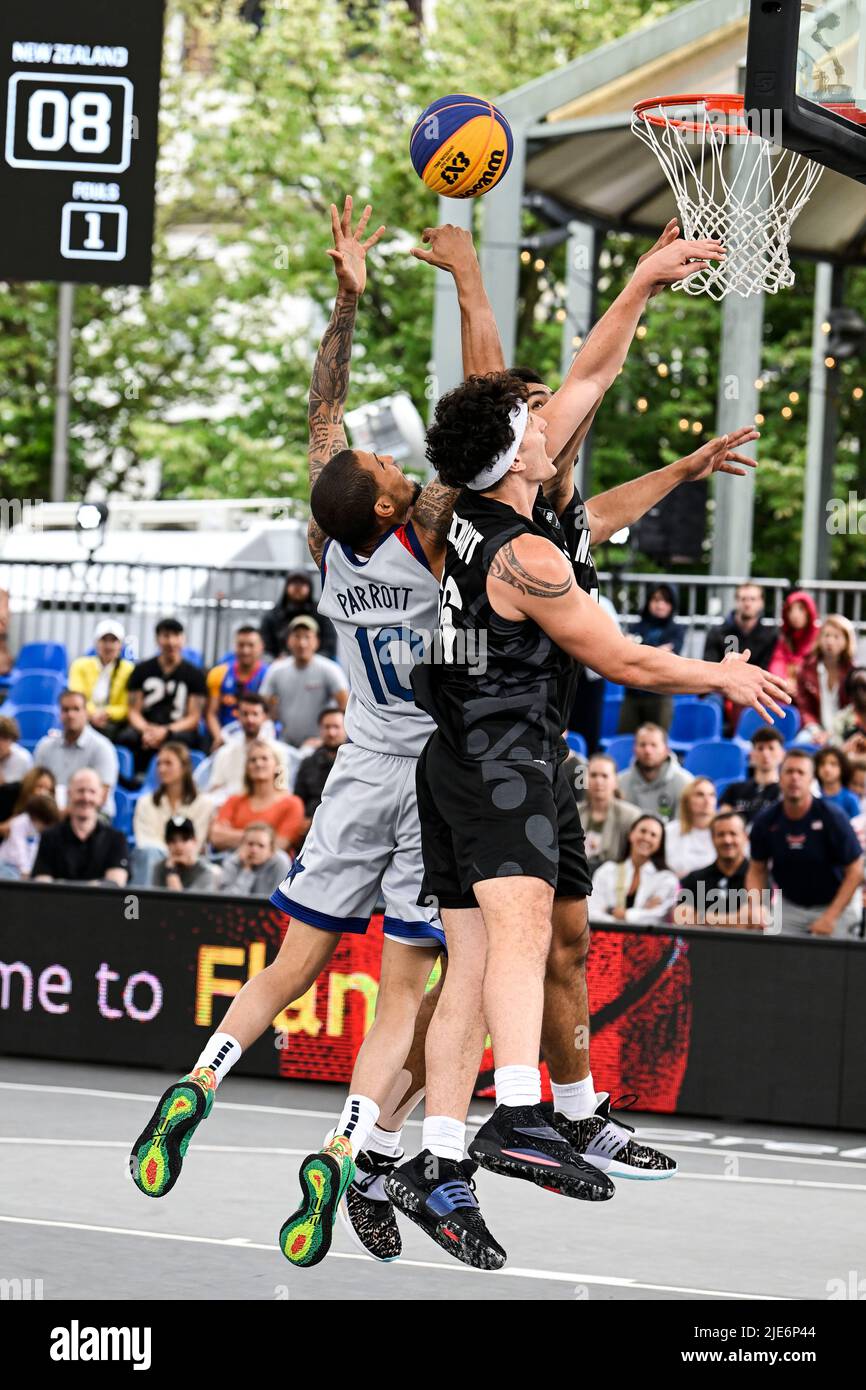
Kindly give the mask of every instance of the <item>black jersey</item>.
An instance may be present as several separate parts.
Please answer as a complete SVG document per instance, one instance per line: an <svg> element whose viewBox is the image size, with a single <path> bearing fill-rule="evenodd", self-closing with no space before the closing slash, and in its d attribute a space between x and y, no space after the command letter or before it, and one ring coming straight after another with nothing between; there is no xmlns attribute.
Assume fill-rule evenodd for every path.
<svg viewBox="0 0 866 1390"><path fill-rule="evenodd" d="M598 576L590 551L591 534L585 504L576 487L570 501L558 518L539 487L532 517L548 538L568 554L577 586L597 602L599 591ZM564 728L571 712L583 666L574 659L564 677L560 692L560 707Z"/></svg>
<svg viewBox="0 0 866 1390"><path fill-rule="evenodd" d="M568 542L572 523L563 528L540 494L531 519L493 498L464 489L457 499L447 541L439 608L440 644L436 660L416 666L411 679L417 702L433 716L444 739L460 758L514 762L557 759L564 716L562 702L572 680L575 663L532 619L510 621L497 614L488 600L486 585L490 564L503 545L523 534L538 535L554 542L572 560Z"/></svg>

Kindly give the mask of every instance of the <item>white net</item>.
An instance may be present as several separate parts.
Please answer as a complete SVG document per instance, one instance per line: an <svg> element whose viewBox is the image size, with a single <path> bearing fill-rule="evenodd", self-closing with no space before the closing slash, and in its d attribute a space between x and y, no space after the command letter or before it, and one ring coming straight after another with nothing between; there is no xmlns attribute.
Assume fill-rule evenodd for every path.
<svg viewBox="0 0 866 1390"><path fill-rule="evenodd" d="M641 103L635 109L631 129L655 153L674 191L680 216L682 236L686 239L714 239L726 246L726 259L673 286L693 295L704 293L719 301L732 292L745 297L758 292L774 293L793 284L794 276L788 253L792 224L814 189L824 169L804 156L786 151L746 129L742 104L731 98L686 97Z"/></svg>

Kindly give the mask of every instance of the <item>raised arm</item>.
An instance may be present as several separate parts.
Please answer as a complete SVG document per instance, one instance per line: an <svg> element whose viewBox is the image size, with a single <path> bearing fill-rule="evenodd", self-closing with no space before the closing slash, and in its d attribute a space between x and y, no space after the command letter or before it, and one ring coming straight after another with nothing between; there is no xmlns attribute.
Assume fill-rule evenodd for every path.
<svg viewBox="0 0 866 1390"><path fill-rule="evenodd" d="M755 469L755 461L737 451L761 436L752 426L745 426L731 434L713 439L692 454L594 497L585 502L590 527L592 545L599 544L624 527L632 525L681 483L698 481L718 472L744 476L747 468Z"/></svg>
<svg viewBox="0 0 866 1390"><path fill-rule="evenodd" d="M422 245L412 249L411 254L421 261L450 272L455 279L460 309L463 372L465 376L503 371L505 364L495 317L484 287L471 233L452 224L425 228L421 237ZM440 575L448 529L458 491L433 480L425 486L412 510L412 521L433 571Z"/></svg>
<svg viewBox="0 0 866 1390"><path fill-rule="evenodd" d="M342 218L332 203L330 210L334 247L326 251L333 261L338 283L337 298L314 363L308 406L309 441L308 450L309 483L311 488L328 461L347 446L343 419L348 390L352 343L358 299L366 286L366 253L385 232L384 225L364 241L364 234L372 209L367 205L352 233L352 197L345 197ZM311 517L308 527L308 544L315 563L320 564L327 536Z"/></svg>
<svg viewBox="0 0 866 1390"><path fill-rule="evenodd" d="M455 282L460 310L463 377L507 370L498 329L493 311L485 289L471 233L450 223L438 227L425 228L421 237L423 245L412 249L411 254L420 260L451 273Z"/></svg>
<svg viewBox="0 0 866 1390"><path fill-rule="evenodd" d="M562 385L541 410L548 420L547 445L551 457L557 456L586 417L599 403L623 364L640 318L649 299L665 285L675 283L707 267L710 260L724 256L721 244L714 241L682 241L669 225L651 252L640 259L628 284L599 321L575 358Z"/></svg>
<svg viewBox="0 0 866 1390"><path fill-rule="evenodd" d="M495 611L510 621L532 618L560 648L608 678L622 685L665 693L720 693L738 704L755 708L768 723L772 723L772 713L783 714L779 703L790 704L783 681L747 662L748 652L729 657L717 664L679 657L667 651L629 641L597 603L576 586L569 560L556 546L540 537L523 535L501 547L488 573L487 592Z"/></svg>

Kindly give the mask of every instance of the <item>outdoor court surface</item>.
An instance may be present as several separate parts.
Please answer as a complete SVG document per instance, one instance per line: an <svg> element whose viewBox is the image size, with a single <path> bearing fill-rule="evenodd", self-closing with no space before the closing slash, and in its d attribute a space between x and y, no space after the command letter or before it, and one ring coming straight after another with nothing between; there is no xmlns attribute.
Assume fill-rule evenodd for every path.
<svg viewBox="0 0 866 1390"><path fill-rule="evenodd" d="M504 1272L474 1272L448 1257L412 1225L403 1221L404 1257L392 1265L377 1265L357 1253L340 1225L329 1258L311 1271L292 1270L275 1244L278 1227L298 1202L298 1162L320 1143L343 1098L342 1088L231 1077L221 1086L215 1109L193 1139L178 1186L163 1201L148 1200L134 1188L125 1171L129 1148L171 1076L149 1070L5 1059L0 1066L0 1278L41 1279L44 1299L149 1299L628 1300L825 1299L861 1277L866 1216L866 1143L863 1136L747 1124L638 1116L638 1131L678 1158L679 1176L663 1183L621 1182L611 1203L589 1204L560 1198L523 1183L478 1173L478 1190L488 1223L510 1254ZM410 1147L421 1139L417 1121L405 1130ZM475 1124L491 1110L486 1102L473 1107Z"/></svg>

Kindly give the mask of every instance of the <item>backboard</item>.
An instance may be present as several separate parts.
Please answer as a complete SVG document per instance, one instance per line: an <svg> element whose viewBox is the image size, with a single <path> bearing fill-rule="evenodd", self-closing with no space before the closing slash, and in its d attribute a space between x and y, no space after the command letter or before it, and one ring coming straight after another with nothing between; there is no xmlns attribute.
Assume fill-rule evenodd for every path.
<svg viewBox="0 0 866 1390"><path fill-rule="evenodd" d="M866 182L866 0L751 0L745 92L746 117L752 130L854 179Z"/></svg>

